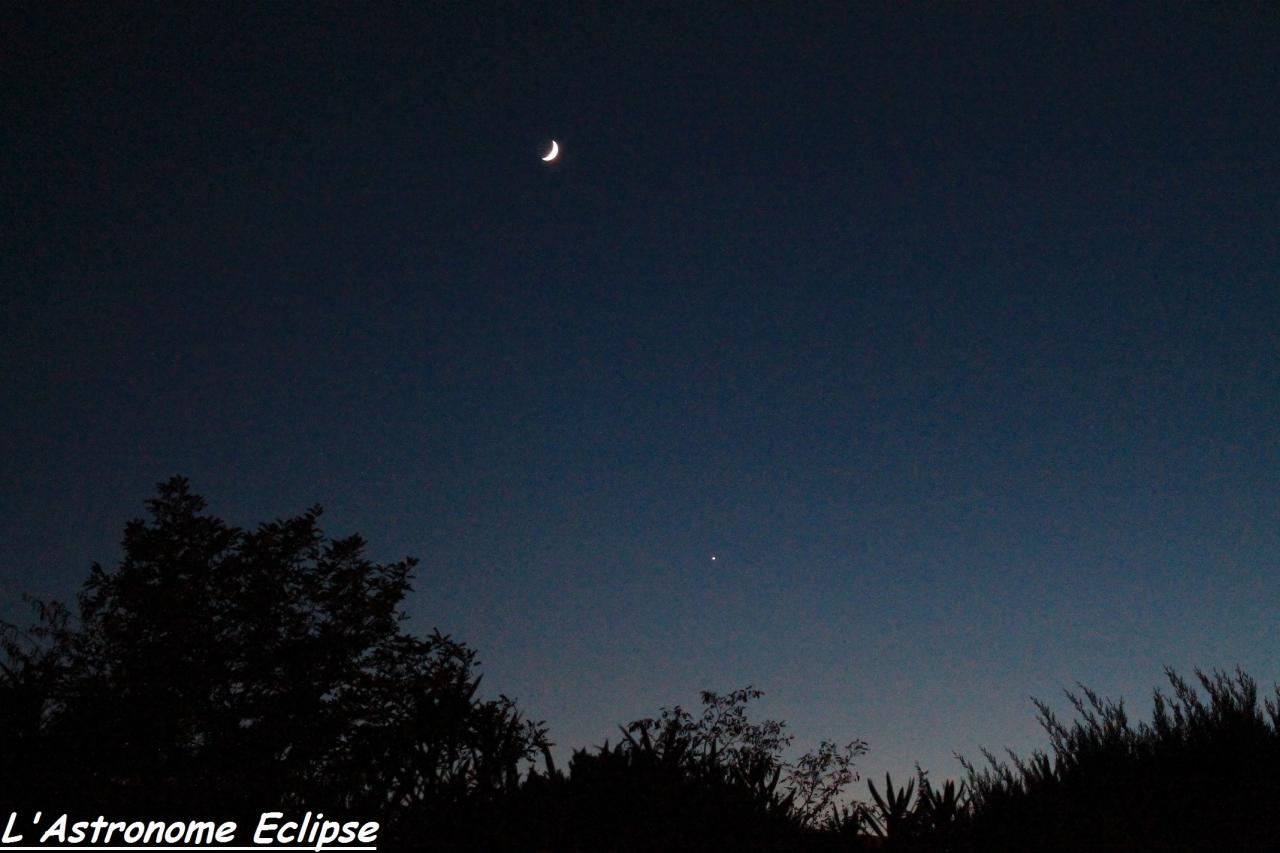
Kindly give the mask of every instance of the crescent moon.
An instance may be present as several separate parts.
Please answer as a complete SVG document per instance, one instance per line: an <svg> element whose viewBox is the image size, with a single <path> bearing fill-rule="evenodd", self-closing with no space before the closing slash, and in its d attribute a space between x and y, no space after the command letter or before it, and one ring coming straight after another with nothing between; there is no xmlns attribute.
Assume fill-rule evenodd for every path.
<svg viewBox="0 0 1280 853"><path fill-rule="evenodd" d="M558 156L559 150L557 142L553 139L552 141L551 148L547 155L541 158L545 162L553 161Z"/></svg>

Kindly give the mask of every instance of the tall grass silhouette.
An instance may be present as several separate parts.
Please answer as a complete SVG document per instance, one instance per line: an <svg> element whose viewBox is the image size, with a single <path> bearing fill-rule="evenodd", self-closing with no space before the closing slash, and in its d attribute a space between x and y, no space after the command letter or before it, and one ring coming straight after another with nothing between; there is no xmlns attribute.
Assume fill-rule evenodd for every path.
<svg viewBox="0 0 1280 853"><path fill-rule="evenodd" d="M1037 702L1040 722L1049 737L1049 750L1003 761L987 751L984 767L965 762L972 796L966 850L1280 850L1280 695L1260 701L1256 682L1243 672L1196 672L1194 683L1167 669L1170 692L1155 691L1152 721L1131 725L1123 702L1109 700L1086 688L1067 695L1077 717L1070 723L1061 722L1044 702Z"/></svg>

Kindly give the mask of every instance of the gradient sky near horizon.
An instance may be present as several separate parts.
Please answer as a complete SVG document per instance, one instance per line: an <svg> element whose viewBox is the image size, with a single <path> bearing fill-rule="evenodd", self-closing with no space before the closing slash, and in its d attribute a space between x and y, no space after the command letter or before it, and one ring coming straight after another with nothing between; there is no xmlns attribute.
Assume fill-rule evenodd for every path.
<svg viewBox="0 0 1280 853"><path fill-rule="evenodd" d="M0 618L23 619L22 593L71 599L92 561L115 562L123 525L170 474L184 474L228 522L245 526L322 504L330 534L364 533L376 559L421 558L410 624L442 629L479 649L487 691L512 695L566 750L616 736L616 724L750 683L766 691L756 715L787 719L802 748L825 738L869 741L863 772L958 774L953 753L1041 745L1031 704L1082 681L1145 714L1164 667L1243 667L1267 685L1280 678L1280 14L1276 3L1062 4L217 4L32 4L4 12L0 373ZM563 151L552 165L538 160L554 137Z"/></svg>

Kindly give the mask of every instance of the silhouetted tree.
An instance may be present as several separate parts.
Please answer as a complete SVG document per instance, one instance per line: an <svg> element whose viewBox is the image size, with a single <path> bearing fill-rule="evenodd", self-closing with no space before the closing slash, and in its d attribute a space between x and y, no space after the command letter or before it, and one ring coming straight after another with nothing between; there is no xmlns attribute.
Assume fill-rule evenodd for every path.
<svg viewBox="0 0 1280 853"><path fill-rule="evenodd" d="M0 640L0 720L4 725L0 791L5 801L151 815L234 816L287 807L371 811L394 823L416 813L466 815L518 785L519 766L547 744L544 727L524 720L510 699L480 700L474 651L438 632L424 639L401 631L401 603L409 591L413 559L380 565L365 558L362 538L326 539L319 526L320 508L246 532L205 514L205 503L182 478L172 478L148 504L151 518L126 525L121 563L111 571L95 564L78 598L78 619L60 605L37 605L38 624L26 632L5 624Z"/></svg>

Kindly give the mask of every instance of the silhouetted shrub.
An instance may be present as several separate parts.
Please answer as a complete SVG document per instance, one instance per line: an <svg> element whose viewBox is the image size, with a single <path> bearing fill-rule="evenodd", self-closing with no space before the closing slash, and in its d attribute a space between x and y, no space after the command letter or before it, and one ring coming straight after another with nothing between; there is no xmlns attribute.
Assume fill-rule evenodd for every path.
<svg viewBox="0 0 1280 853"><path fill-rule="evenodd" d="M850 824L849 812L839 809L840 792L856 777L852 760L866 749L858 740L839 748L827 742L792 765L781 758L792 739L780 721L750 722L745 706L762 693L749 687L725 695L703 692L701 713L696 716L678 706L621 727L621 741L594 749L574 751L567 775L554 770L529 778L522 792L533 829L528 836L539 840L530 849L643 851L672 850L794 850L816 838L835 837L830 827Z"/></svg>

